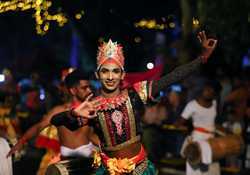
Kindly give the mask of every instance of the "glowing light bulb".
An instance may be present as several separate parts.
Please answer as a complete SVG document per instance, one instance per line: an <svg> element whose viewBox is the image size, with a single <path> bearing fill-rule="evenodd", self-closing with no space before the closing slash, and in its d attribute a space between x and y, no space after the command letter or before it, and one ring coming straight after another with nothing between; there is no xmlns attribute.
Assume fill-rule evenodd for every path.
<svg viewBox="0 0 250 175"><path fill-rule="evenodd" d="M0 82L4 82L5 80L5 75L4 74L0 74Z"/></svg>
<svg viewBox="0 0 250 175"><path fill-rule="evenodd" d="M154 64L152 62L148 62L150 63L147 63L147 68L149 69L153 69L154 68Z"/></svg>

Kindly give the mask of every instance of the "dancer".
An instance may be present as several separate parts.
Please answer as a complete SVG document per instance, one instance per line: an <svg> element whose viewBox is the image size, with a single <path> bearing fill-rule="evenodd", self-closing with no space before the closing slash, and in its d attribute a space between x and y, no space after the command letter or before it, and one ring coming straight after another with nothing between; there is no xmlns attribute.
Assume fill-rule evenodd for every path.
<svg viewBox="0 0 250 175"><path fill-rule="evenodd" d="M99 103L96 112L96 117L88 116L87 107L86 103L81 105L72 111L70 114L77 117L81 116L85 118L91 118L88 124L93 126L101 141L101 152L96 154L95 165L100 165L99 170L98 168L96 174L106 174L115 175L127 173L132 174L148 175L155 174L155 169L153 165L148 159L145 151L141 143L141 139L142 129L140 123L142 109L144 104L153 99L159 92L161 90L166 88L173 83L186 77L200 66L201 63L205 63L215 48L217 40L209 38L208 40L206 37L205 32L200 32L198 36L203 46L203 52L199 55L197 59L186 65L179 67L172 72L164 76L159 81L144 81L136 83L130 88L126 89L122 89L120 85L125 75L124 68L124 58L122 50L122 46L112 42L110 39L108 43L103 43L99 48L97 59L97 68L95 74L102 84L101 95L95 98Z"/></svg>

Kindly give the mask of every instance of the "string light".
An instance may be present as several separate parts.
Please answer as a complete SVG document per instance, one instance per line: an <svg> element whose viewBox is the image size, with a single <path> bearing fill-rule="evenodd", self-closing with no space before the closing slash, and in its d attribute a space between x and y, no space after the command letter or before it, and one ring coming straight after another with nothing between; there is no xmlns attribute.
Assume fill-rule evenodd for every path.
<svg viewBox="0 0 250 175"><path fill-rule="evenodd" d="M76 19L80 20L84 14L84 13L83 9L81 12L76 14L75 17Z"/></svg>
<svg viewBox="0 0 250 175"><path fill-rule="evenodd" d="M137 36L137 37L134 38L135 43L140 43L142 39L141 38Z"/></svg>
<svg viewBox="0 0 250 175"><path fill-rule="evenodd" d="M168 29L174 29L176 27L176 23L173 21L169 21L164 18L161 18L162 23L157 23L155 19L151 19L147 20L146 19L142 19L139 21L134 23L134 25L136 28L140 28L154 30L162 30L170 28ZM198 19L194 18L193 19L192 21L193 27L198 28L200 25L200 23Z"/></svg>
<svg viewBox="0 0 250 175"><path fill-rule="evenodd" d="M147 19L143 19L138 22L134 23L134 26L137 28L144 28L149 29L162 30L166 29L168 25L166 24L168 23L163 23L165 22L158 24L155 19L145 20ZM175 25L174 23L173 25Z"/></svg>
<svg viewBox="0 0 250 175"><path fill-rule="evenodd" d="M0 13L2 13L10 11L24 11L32 9L36 10L35 11L33 17L35 18L36 24L36 30L37 34L44 35L49 30L50 22L53 21L57 22L59 26L63 26L67 21L67 19L63 13L58 13L51 15L48 11L52 4L52 2L48 0L12 0L8 1L0 2Z"/></svg>
<svg viewBox="0 0 250 175"><path fill-rule="evenodd" d="M199 20L195 18L193 18L192 23L193 21L193 26L194 28L198 28L199 26Z"/></svg>
<svg viewBox="0 0 250 175"><path fill-rule="evenodd" d="M169 25L170 28L175 28L175 23L174 22L170 22Z"/></svg>

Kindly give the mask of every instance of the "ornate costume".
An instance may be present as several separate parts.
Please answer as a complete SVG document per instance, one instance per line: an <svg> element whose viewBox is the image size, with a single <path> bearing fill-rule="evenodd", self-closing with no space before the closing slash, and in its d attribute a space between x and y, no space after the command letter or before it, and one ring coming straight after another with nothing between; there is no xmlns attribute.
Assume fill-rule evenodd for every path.
<svg viewBox="0 0 250 175"><path fill-rule="evenodd" d="M120 95L113 98L105 98L101 96L97 97L101 103L98 110L97 117L90 122L94 127L95 131L99 137L101 141L101 148L103 151L101 154L102 161L105 166L109 170L110 174L115 174L115 171L122 173L144 174L143 172L147 170L150 174L154 174L155 171L151 163L147 159L147 157L143 147L138 155L131 159L112 159L108 157L105 153L105 151L118 151L132 144L141 140L142 129L140 123L140 118L143 111L143 107L145 103L149 100L149 89L151 82L144 81L134 84L133 88L123 90ZM124 164L122 167L121 164Z"/></svg>

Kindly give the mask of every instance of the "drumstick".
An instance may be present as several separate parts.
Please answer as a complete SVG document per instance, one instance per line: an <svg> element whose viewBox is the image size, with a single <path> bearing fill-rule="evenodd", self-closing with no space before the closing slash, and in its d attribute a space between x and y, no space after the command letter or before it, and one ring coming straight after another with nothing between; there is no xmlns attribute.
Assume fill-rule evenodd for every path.
<svg viewBox="0 0 250 175"><path fill-rule="evenodd" d="M215 133L221 136L226 136L227 134L225 132L221 131L218 129L217 130L216 128Z"/></svg>

